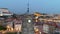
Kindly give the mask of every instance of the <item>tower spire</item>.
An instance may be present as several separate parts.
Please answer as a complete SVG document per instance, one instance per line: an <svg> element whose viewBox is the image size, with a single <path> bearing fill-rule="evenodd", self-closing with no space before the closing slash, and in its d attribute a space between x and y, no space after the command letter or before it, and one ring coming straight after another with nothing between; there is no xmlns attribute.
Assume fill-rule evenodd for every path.
<svg viewBox="0 0 60 34"><path fill-rule="evenodd" d="M27 7L27 13L29 13L29 0L28 0Z"/></svg>

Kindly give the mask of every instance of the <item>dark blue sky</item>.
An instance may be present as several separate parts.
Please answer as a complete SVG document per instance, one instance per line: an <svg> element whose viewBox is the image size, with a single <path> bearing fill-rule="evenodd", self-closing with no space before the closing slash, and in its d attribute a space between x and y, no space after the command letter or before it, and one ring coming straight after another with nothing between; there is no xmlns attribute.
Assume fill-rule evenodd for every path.
<svg viewBox="0 0 60 34"><path fill-rule="evenodd" d="M56 14L54 13L59 14L60 12L60 0L29 0L30 7L29 5L30 9L30 13L35 12L45 13L54 14L52 13ZM24 13L27 11L27 0L0 0L0 8L7 8L12 12L17 13L21 13L19 14Z"/></svg>

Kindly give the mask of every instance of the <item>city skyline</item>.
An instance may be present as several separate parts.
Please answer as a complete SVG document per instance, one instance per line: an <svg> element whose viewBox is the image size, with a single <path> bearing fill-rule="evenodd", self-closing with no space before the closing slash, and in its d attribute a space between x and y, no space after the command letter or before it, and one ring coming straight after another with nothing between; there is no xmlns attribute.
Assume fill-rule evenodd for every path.
<svg viewBox="0 0 60 34"><path fill-rule="evenodd" d="M35 12L45 13L52 14L59 14L60 12L60 6L59 8L60 4L59 5L60 1L59 3L60 0L29 0L29 3L30 13ZM28 4L27 0L0 0L0 8L7 8L12 12L19 14L19 13L22 14L26 12L27 10L27 2Z"/></svg>

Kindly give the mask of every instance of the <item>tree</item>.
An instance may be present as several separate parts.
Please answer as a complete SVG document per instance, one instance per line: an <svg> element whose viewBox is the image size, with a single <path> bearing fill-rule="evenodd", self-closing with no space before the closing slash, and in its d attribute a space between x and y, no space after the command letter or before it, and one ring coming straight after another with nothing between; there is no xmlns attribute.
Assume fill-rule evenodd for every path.
<svg viewBox="0 0 60 34"><path fill-rule="evenodd" d="M0 30L5 30L8 29L2 26L0 26Z"/></svg>

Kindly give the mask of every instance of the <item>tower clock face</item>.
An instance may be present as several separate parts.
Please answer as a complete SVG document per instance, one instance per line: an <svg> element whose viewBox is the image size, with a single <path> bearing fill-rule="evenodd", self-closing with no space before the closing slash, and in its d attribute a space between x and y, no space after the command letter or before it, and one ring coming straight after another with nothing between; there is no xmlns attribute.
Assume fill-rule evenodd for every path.
<svg viewBox="0 0 60 34"><path fill-rule="evenodd" d="M28 20L29 24L31 21L32 20Z"/></svg>

